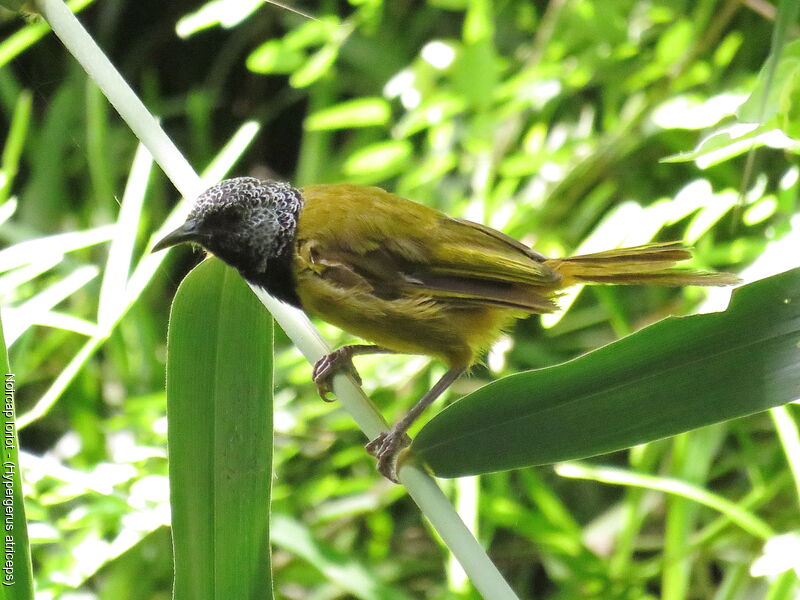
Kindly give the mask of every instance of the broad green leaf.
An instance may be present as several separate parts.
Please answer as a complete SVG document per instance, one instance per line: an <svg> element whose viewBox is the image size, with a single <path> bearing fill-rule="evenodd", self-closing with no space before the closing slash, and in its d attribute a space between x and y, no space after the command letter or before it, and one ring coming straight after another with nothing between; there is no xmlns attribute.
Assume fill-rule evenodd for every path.
<svg viewBox="0 0 800 600"><path fill-rule="evenodd" d="M238 274L214 258L201 263L181 283L172 306L168 341L167 382L169 465L175 569L174 600L204 600L215 599L272 600L269 545L269 521L272 454L272 320Z"/></svg>
<svg viewBox="0 0 800 600"><path fill-rule="evenodd" d="M383 125L387 123L391 115L389 104L384 99L377 97L366 97L340 103L312 113L306 119L304 124L306 129L310 131L328 130Z"/></svg>
<svg viewBox="0 0 800 600"><path fill-rule="evenodd" d="M18 453L19 443L15 425L16 418L15 395L18 384L10 367L3 332L2 322L0 319L0 370L3 376L3 420L4 428L2 478L4 493L4 519L5 535L2 580L0 587L0 600L34 600L33 590L31 559Z"/></svg>
<svg viewBox="0 0 800 600"><path fill-rule="evenodd" d="M612 344L555 367L517 374L487 385L443 410L421 429L411 448L438 476L449 477L498 471L597 455L670 436L699 427L762 411L792 401L800 396L800 268L741 287L725 312L664 320Z"/></svg>

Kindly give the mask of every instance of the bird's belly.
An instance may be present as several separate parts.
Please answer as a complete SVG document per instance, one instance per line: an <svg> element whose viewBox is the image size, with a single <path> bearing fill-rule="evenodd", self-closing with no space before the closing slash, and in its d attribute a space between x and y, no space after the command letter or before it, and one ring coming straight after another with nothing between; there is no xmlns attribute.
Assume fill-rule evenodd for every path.
<svg viewBox="0 0 800 600"><path fill-rule="evenodd" d="M440 359L453 367L466 367L472 364L478 357L518 315L516 311L477 304L456 303L430 299L423 294L388 300L379 298L369 293L332 287L310 276L307 281L298 281L297 291L303 308L308 314L322 319L352 334L396 352L429 355Z"/></svg>

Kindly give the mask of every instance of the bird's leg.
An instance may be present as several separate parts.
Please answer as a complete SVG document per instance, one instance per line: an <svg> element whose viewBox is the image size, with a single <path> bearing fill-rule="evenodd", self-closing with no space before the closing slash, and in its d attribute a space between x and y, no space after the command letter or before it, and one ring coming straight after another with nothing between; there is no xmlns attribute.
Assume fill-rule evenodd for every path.
<svg viewBox="0 0 800 600"><path fill-rule="evenodd" d="M318 388L318 393L324 401L329 402L334 399L328 397L332 390L332 378L338 372L345 371L352 375L357 382L361 385L361 379L352 362L352 358L357 355L377 353L393 353L393 351L376 345L350 345L339 348L324 356L314 364L312 377Z"/></svg>
<svg viewBox="0 0 800 600"><path fill-rule="evenodd" d="M410 439L406 434L409 428L431 403L435 401L464 371L464 368L451 368L440 379L406 414L389 432L384 432L366 445L367 451L378 459L378 471L391 481L397 482L396 472L398 452L410 443Z"/></svg>

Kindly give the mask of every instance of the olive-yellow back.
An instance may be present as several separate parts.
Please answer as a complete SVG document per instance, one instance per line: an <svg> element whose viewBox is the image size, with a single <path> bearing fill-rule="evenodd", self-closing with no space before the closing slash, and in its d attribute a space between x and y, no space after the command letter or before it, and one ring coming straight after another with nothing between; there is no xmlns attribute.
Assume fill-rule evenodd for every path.
<svg viewBox="0 0 800 600"><path fill-rule="evenodd" d="M455 367L469 367L515 318L555 310L554 292L575 282L718 285L733 282L724 274L691 273L668 270L677 261L691 257L689 251L673 243L650 245L566 259L547 259L508 236L487 227L455 218L374 187L342 184L309 186L302 189L304 203L299 220L293 269L297 293L305 311L349 332L396 352L431 355Z"/></svg>

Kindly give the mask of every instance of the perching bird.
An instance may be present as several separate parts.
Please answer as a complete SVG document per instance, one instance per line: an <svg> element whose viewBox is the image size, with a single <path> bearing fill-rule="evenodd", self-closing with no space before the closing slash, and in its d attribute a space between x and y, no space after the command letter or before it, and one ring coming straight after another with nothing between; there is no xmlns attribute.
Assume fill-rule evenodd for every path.
<svg viewBox="0 0 800 600"><path fill-rule="evenodd" d="M155 245L153 252L184 242L195 242L239 271L246 281L263 288L275 297L375 344L342 347L316 362L313 376L323 399L327 399L332 375L339 369L353 370L351 358L357 354L394 352L429 355L446 363L450 369L392 429L369 443L366 449L378 458L378 471L395 481L396 455L407 442L406 432L419 414L463 374L514 320L531 313L547 313L557 309L554 299L559 290L577 283L685 285L729 285L739 281L734 275L671 269L676 262L691 258L690 251L676 242L658 243L567 258L548 258L493 228L456 218L377 188L351 184L315 185L297 189L286 183L244 177L226 180L210 188L198 198L186 222Z"/></svg>

